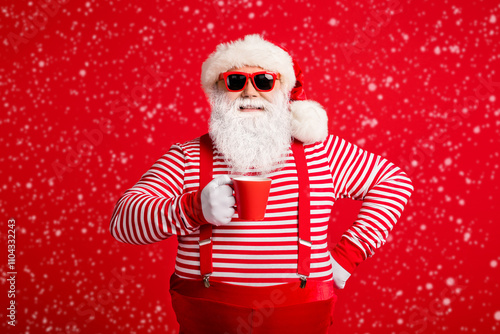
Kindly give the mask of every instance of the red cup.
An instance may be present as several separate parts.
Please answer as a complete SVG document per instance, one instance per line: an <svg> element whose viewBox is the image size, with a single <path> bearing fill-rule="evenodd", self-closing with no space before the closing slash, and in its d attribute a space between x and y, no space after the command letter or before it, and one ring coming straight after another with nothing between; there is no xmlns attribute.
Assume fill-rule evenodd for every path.
<svg viewBox="0 0 500 334"><path fill-rule="evenodd" d="M237 212L240 219L245 220L256 221L263 220L265 215L272 180L264 177L246 176L233 178L233 183L235 192Z"/></svg>

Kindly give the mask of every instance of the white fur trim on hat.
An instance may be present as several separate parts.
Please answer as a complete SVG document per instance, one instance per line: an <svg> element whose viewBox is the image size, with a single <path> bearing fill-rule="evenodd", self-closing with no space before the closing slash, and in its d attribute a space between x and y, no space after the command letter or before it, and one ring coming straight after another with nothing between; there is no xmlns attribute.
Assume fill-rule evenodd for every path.
<svg viewBox="0 0 500 334"><path fill-rule="evenodd" d="M231 42L219 44L216 49L202 65L201 81L204 91L208 96L215 89L220 73L236 68L247 66L253 66L260 67L266 70L280 73L280 77L281 87L284 92L289 93L295 85L295 75L291 56L281 48L265 40L257 33L252 35L248 35L241 39Z"/></svg>
<svg viewBox="0 0 500 334"><path fill-rule="evenodd" d="M290 107L293 116L292 125L292 136L306 144L308 144L323 141L328 137L328 120L327 113L319 103L311 100L305 100L303 101L292 101Z"/></svg>

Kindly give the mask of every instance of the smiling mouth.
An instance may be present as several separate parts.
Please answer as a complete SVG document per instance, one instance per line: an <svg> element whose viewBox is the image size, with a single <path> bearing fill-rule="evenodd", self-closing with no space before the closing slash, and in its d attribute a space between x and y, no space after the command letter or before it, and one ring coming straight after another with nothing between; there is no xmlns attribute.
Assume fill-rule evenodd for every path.
<svg viewBox="0 0 500 334"><path fill-rule="evenodd" d="M246 106L242 106L238 109L241 111L262 111L265 109L262 107Z"/></svg>

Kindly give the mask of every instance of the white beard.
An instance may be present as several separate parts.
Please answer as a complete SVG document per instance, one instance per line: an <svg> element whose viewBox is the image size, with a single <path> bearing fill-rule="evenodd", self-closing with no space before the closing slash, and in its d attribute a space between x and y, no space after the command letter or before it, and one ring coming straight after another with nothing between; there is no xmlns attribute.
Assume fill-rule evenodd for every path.
<svg viewBox="0 0 500 334"><path fill-rule="evenodd" d="M292 115L288 108L288 98L282 91L277 91L273 103L261 98L257 99L239 98L233 101L228 100L225 92L216 91L210 98L212 107L212 111L209 126L209 132L218 150L224 157L226 163L231 170L231 174L241 175L250 174L264 175L282 168L285 162L291 142ZM240 106L250 106L264 109L263 111L255 112L240 111Z"/></svg>

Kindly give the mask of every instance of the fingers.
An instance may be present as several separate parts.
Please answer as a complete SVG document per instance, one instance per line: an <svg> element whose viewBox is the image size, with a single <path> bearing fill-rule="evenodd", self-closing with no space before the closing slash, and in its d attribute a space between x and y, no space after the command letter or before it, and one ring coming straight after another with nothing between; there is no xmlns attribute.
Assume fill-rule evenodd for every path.
<svg viewBox="0 0 500 334"><path fill-rule="evenodd" d="M218 218L214 225L219 226L221 226L230 223L235 212L234 208L227 208L222 214L221 212L220 218Z"/></svg>
<svg viewBox="0 0 500 334"><path fill-rule="evenodd" d="M332 257L332 262L333 278L336 288L341 289L345 287L346 282L352 274L350 273L346 270Z"/></svg>
<svg viewBox="0 0 500 334"><path fill-rule="evenodd" d="M336 280L334 280L334 287L338 289L343 289L345 286L345 282L340 282Z"/></svg>
<svg viewBox="0 0 500 334"><path fill-rule="evenodd" d="M231 197L233 196L233 190L230 186L226 185L224 185L219 187L218 187L216 191L222 196Z"/></svg>
<svg viewBox="0 0 500 334"><path fill-rule="evenodd" d="M227 175L223 175L215 178L210 182L214 190L213 193L217 195L215 196L226 197L233 197L233 189L230 185L234 184L233 183L232 179Z"/></svg>
<svg viewBox="0 0 500 334"><path fill-rule="evenodd" d="M229 218L230 221L235 213L235 209L232 207L230 207L228 211L227 209L226 215L227 213L227 217Z"/></svg>
<svg viewBox="0 0 500 334"><path fill-rule="evenodd" d="M228 202L227 204L231 207L233 208L233 215L234 213L234 208L236 204L236 201L234 196L230 196L232 197L229 197Z"/></svg>
<svg viewBox="0 0 500 334"><path fill-rule="evenodd" d="M213 182L215 186L232 185L233 183L232 179L227 175L223 175L215 178L210 182Z"/></svg>

